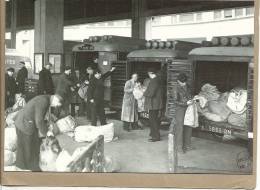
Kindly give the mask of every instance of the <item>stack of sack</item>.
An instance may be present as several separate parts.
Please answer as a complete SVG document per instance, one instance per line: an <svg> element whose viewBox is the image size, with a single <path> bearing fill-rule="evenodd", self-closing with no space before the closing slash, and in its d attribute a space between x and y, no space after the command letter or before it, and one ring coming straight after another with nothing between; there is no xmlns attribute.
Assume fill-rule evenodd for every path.
<svg viewBox="0 0 260 190"><path fill-rule="evenodd" d="M228 99L227 105L230 109L232 112L228 118L228 122L233 125L235 125L241 127L246 127L247 108L247 91L242 89L236 88L231 91L229 96Z"/></svg>
<svg viewBox="0 0 260 190"><path fill-rule="evenodd" d="M4 141L4 166L13 166L15 164L16 158L17 141L16 128L5 128Z"/></svg>
<svg viewBox="0 0 260 190"><path fill-rule="evenodd" d="M72 138L74 138L74 133L76 126L77 128L77 123L75 119L71 116L69 115L64 118L60 119L56 122L57 127L59 128L59 132L63 134L65 134L71 137Z"/></svg>
<svg viewBox="0 0 260 190"><path fill-rule="evenodd" d="M247 106L246 108L247 100L247 91L243 89L237 88L234 89L230 92L220 93L216 87L209 84L205 84L201 89L201 92L194 98L199 100L199 105L198 111L208 119L212 121L219 122L227 122L233 125L235 125L241 127L245 127L246 125L246 114Z"/></svg>
<svg viewBox="0 0 260 190"><path fill-rule="evenodd" d="M19 111L20 110L25 106L26 102L22 95L20 94L16 94L15 97L15 104L11 107L7 109L5 114L6 118L5 120L6 122L6 127L15 127L14 124L14 120Z"/></svg>
<svg viewBox="0 0 260 190"><path fill-rule="evenodd" d="M113 123L109 123L109 124L101 126L95 127L97 126L92 126L88 125L80 126L76 127L75 132L75 141L80 142L90 142L97 138L98 136L103 135L104 137L104 142L110 142L113 140L114 136L114 125Z"/></svg>

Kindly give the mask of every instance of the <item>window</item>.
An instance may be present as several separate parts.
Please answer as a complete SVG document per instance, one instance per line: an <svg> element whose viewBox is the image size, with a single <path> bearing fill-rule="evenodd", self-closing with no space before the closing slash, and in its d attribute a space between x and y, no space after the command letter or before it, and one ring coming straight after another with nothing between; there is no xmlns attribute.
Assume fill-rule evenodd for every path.
<svg viewBox="0 0 260 190"><path fill-rule="evenodd" d="M239 8L235 9L235 17L239 17L243 16L243 8Z"/></svg>
<svg viewBox="0 0 260 190"><path fill-rule="evenodd" d="M196 16L196 21L202 21L202 13L197 13Z"/></svg>
<svg viewBox="0 0 260 190"><path fill-rule="evenodd" d="M218 11L214 11L214 20L218 20L222 18L222 15L220 10Z"/></svg>
<svg viewBox="0 0 260 190"><path fill-rule="evenodd" d="M177 15L173 15L171 18L171 22L172 24L176 24L177 22Z"/></svg>
<svg viewBox="0 0 260 190"><path fill-rule="evenodd" d="M194 20L194 14L192 13L188 14L180 14L179 21L182 22L193 22Z"/></svg>
<svg viewBox="0 0 260 190"><path fill-rule="evenodd" d="M224 18L232 18L232 10L230 9L228 10L224 10Z"/></svg>
<svg viewBox="0 0 260 190"><path fill-rule="evenodd" d="M155 25L160 25L161 21L161 17L152 17L152 23Z"/></svg>
<svg viewBox="0 0 260 190"><path fill-rule="evenodd" d="M106 25L110 26L114 26L114 22L108 22L108 24Z"/></svg>
<svg viewBox="0 0 260 190"><path fill-rule="evenodd" d="M250 7L246 8L246 14L247 16L252 15L254 14L254 10L253 7Z"/></svg>

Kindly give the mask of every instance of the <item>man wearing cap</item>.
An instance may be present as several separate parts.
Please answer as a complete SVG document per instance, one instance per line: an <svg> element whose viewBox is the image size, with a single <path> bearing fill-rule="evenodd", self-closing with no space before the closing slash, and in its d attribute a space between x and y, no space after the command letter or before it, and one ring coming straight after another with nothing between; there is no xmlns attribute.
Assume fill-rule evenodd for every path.
<svg viewBox="0 0 260 190"><path fill-rule="evenodd" d="M151 138L149 141L152 142L160 141L160 131L159 133L160 127L160 119L159 112L162 108L162 87L161 80L159 76L157 76L155 69L151 68L149 69L148 70L148 75L150 79L149 85L144 93L145 101L145 108L149 113L150 134Z"/></svg>
<svg viewBox="0 0 260 190"><path fill-rule="evenodd" d="M101 125L105 125L106 123L105 113L104 108L104 80L111 75L111 74L115 69L115 67L112 67L112 69L104 74L102 76L101 71L97 70L94 71L94 77L92 81L90 82L88 92L89 90L88 98L90 102L91 112L91 122L92 126L96 126L97 124L97 117L99 117Z"/></svg>
<svg viewBox="0 0 260 190"><path fill-rule="evenodd" d="M35 97L28 102L23 109L19 111L14 121L16 129L17 137L16 165L19 168L25 170L40 171L39 164L39 157L41 140L46 137L48 130L48 122L52 121L53 122L59 118L59 113L57 110L55 115L51 113L51 108L59 108L62 104L62 98L58 95L40 95ZM52 132L55 136L58 132L58 128L54 125L52 125L51 134Z"/></svg>
<svg viewBox="0 0 260 190"><path fill-rule="evenodd" d="M174 129L170 127L170 133L175 133L177 142L177 148L178 152L185 152L191 148L191 141L190 143L191 138L192 128L190 127L184 126L184 118L186 110L191 99L191 92L190 88L187 83L188 78L186 74L184 73L180 73L177 78L177 85L176 85L174 90L173 91L173 97L175 106L175 110L174 125Z"/></svg>
<svg viewBox="0 0 260 190"><path fill-rule="evenodd" d="M38 91L39 94L48 94L50 95L54 93L54 86L52 76L50 70L52 65L49 63L47 63L43 69L39 72Z"/></svg>
<svg viewBox="0 0 260 190"><path fill-rule="evenodd" d="M15 101L15 95L17 91L17 86L15 80L15 78L13 76L15 70L13 69L15 68L9 68L8 67L7 72L5 75L5 109L9 107L12 107L14 105Z"/></svg>
<svg viewBox="0 0 260 190"><path fill-rule="evenodd" d="M62 107L65 115L69 115L70 114L69 107L71 102L72 96L72 92L76 91L75 90L75 86L72 79L71 74L71 68L70 66L66 66L65 69L64 73L63 73L59 76L55 93L56 94L60 95L63 98L64 102Z"/></svg>
<svg viewBox="0 0 260 190"><path fill-rule="evenodd" d="M18 72L17 74L16 81L18 88L18 92L24 94L25 88L25 81L28 77L28 71L25 65L25 62L22 61L20 62L21 68Z"/></svg>

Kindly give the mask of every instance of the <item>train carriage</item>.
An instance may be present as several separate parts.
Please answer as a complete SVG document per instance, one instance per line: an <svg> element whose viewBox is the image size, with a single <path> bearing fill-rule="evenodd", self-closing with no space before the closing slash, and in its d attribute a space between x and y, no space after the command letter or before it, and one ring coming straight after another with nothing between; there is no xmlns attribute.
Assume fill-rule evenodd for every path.
<svg viewBox="0 0 260 190"><path fill-rule="evenodd" d="M166 41L168 42L160 41L162 42L154 41L147 41L145 50L137 50L132 52L128 54L126 62L121 62L122 67L124 65L126 74L124 79L112 76L112 84L116 84L120 82L124 84L126 80L130 78L130 77L133 72L137 72L142 83L148 77L147 73L147 69L152 67L156 69L161 77L163 86L162 86L164 94L163 101L164 106L162 116L166 116L166 121L173 116L174 112L172 105L172 88L176 80L177 75L181 72L186 72L189 76L191 72L191 64L187 61L188 54L192 49L200 46L200 44L182 41ZM120 108L122 104L123 94L123 88L117 89L119 90L114 89L113 94L119 94L114 99L113 104L119 108ZM148 113L142 112L140 117L148 118Z"/></svg>
<svg viewBox="0 0 260 190"><path fill-rule="evenodd" d="M118 68L113 72L113 76L117 78L121 78L126 79L124 65L119 64L122 62L125 62L127 58L126 57L129 52L139 49L145 49L145 40L119 36L105 35L107 36L94 36L90 37L83 42L73 47L73 57L74 57L72 65L73 70L79 71L79 79L86 70L87 66L93 66L93 62L96 58L96 63L94 63L97 68L103 73L109 71L113 65ZM119 79L116 84L111 84L111 79L110 77L105 80L104 86L105 84L105 99L109 104L109 108L115 96L113 95L114 89L121 89L123 84Z"/></svg>
<svg viewBox="0 0 260 190"><path fill-rule="evenodd" d="M247 97L246 126L243 127L230 124L227 121L223 122L217 122L211 121L203 116L199 116L199 130L212 132L213 133L223 135L234 136L243 139L248 140L248 132L252 132L252 125L253 115L252 110L253 102L253 58L254 54L253 41L253 36L233 36L229 37L214 37L211 42L207 44L209 47L202 47L194 49L189 53L189 59L192 65L193 77L194 95L198 94L201 88L206 82L216 86L220 92L228 92L237 87L247 90Z"/></svg>

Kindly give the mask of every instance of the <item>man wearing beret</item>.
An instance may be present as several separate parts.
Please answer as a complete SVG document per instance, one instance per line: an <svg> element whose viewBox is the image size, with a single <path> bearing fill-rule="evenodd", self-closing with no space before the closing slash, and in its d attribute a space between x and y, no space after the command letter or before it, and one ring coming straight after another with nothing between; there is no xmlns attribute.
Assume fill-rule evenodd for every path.
<svg viewBox="0 0 260 190"><path fill-rule="evenodd" d="M39 76L38 89L38 93L41 94L48 94L50 95L54 93L54 86L51 73L50 70L52 65L49 63L47 63L43 69L39 72Z"/></svg>
<svg viewBox="0 0 260 190"><path fill-rule="evenodd" d="M151 79L147 88L145 92L144 91L145 103L145 110L147 110L149 111L149 115L150 133L151 139L148 140L151 142L161 141L160 140L160 131L159 133L160 125L160 118L159 113L162 108L162 87L161 80L159 76L157 76L155 69L151 68L147 70L149 71L148 72L149 78Z"/></svg>
<svg viewBox="0 0 260 190"><path fill-rule="evenodd" d="M15 101L15 95L17 91L17 86L15 80L15 78L13 76L15 70L13 69L15 68L9 68L8 67L7 72L5 75L5 109L9 107L12 107L14 105Z"/></svg>

